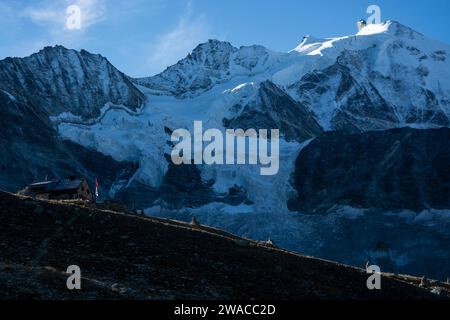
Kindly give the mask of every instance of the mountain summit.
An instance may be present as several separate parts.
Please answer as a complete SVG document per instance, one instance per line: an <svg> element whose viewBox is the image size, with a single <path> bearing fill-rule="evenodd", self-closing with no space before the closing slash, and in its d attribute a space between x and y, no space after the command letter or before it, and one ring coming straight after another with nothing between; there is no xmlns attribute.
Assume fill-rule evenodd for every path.
<svg viewBox="0 0 450 320"><path fill-rule="evenodd" d="M129 78L115 68L102 56L57 47L47 48L27 58L10 58L0 61L0 93L1 157L0 187L16 192L24 184L45 178L65 178L69 173L103 180L101 194L151 214L190 221L195 215L203 222L258 239L272 238L286 248L361 266L370 258L394 271L429 275L436 278L446 277L439 265L450 266L450 258L440 253L448 251L450 221L448 217L450 192L448 134L450 123L450 46L433 40L397 22L389 21L379 25L368 25L355 35L325 39L306 37L297 48L289 52L275 52L258 45L237 48L227 42L212 40L198 46L186 57L156 76L138 79ZM175 166L170 160L170 133L179 128L192 129L194 121L202 121L205 128L280 129L280 171L275 177L260 177L258 168L238 165ZM433 256L433 266L426 257L431 251Z"/></svg>
<svg viewBox="0 0 450 320"><path fill-rule="evenodd" d="M85 119L100 116L100 109L108 102L125 105L134 111L145 102L145 97L128 79L123 73L119 71L105 58L100 55L92 54L84 50L78 51L70 50L58 45L53 47L46 47L37 53L25 58L10 58L0 61L0 88L10 96L23 103L37 106L50 115L58 115L65 112L69 112Z"/></svg>
<svg viewBox="0 0 450 320"><path fill-rule="evenodd" d="M152 94L171 95L181 98L191 97L202 93L210 89L215 85L230 80L234 77L239 76L251 76L265 71L274 65L283 54L272 52L261 46L250 46L238 48L233 47L230 43L216 40L210 40L207 42L199 45L186 57L160 74L153 77L147 78L135 79L136 83L152 89Z"/></svg>

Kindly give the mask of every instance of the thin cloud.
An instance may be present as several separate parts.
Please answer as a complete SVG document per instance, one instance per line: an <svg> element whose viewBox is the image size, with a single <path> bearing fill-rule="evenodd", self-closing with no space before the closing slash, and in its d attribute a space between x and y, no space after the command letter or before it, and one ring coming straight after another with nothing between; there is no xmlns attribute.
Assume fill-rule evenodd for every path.
<svg viewBox="0 0 450 320"><path fill-rule="evenodd" d="M173 29L159 37L155 46L151 46L152 53L149 60L149 68L154 73L159 72L183 58L196 46L200 43L206 41L212 34L204 15L200 15L194 16L191 4L189 3L184 14L179 20L177 24Z"/></svg>
<svg viewBox="0 0 450 320"><path fill-rule="evenodd" d="M56 32L67 31L66 26L67 13L66 12L67 7L71 5L77 5L81 10L81 20L82 30L85 30L90 27L105 20L106 18L106 5L105 0L64 0L66 1L56 3L52 1L45 0L40 2L38 5L30 6L24 9L22 13L22 17L28 18L33 22L40 25L50 25L52 32Z"/></svg>
<svg viewBox="0 0 450 320"><path fill-rule="evenodd" d="M29 7L24 10L24 11L22 15L23 17L27 17L31 19L34 23L38 24L51 23L57 23L63 21L65 17L62 15L62 11L55 8L49 8L51 7L43 8Z"/></svg>
<svg viewBox="0 0 450 320"><path fill-rule="evenodd" d="M78 49L82 47L87 43L93 40L90 35L89 29L93 26L106 20L107 18L107 11L106 0L65 0L56 2L51 0L42 0L21 10L21 17L29 20L40 27L44 31L43 35L34 41L34 42L49 46L57 44L65 46L69 48L74 48ZM67 8L72 5L79 6L81 13L81 29L68 30L67 26L67 20L69 16L67 12ZM28 51L29 45L26 45L22 51Z"/></svg>

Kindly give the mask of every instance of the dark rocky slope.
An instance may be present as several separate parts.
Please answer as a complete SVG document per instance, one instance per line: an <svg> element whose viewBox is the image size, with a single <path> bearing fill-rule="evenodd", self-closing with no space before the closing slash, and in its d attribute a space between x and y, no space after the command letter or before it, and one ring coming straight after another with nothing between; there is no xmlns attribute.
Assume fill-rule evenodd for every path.
<svg viewBox="0 0 450 320"><path fill-rule="evenodd" d="M446 285L435 283L426 289L417 287L419 279L402 276L382 275L382 291L369 291L366 287L367 276L362 270L326 261L302 256L272 248L213 229L165 220L140 217L55 202L40 202L0 192L0 298L5 299L188 299L265 299L269 298L282 299L433 299L439 297L430 293L431 286L441 286L441 298L447 295ZM67 277L64 273L68 265L79 265L82 271L82 291L70 291L65 288Z"/></svg>
<svg viewBox="0 0 450 320"><path fill-rule="evenodd" d="M62 140L57 136L57 132L53 129L46 114L40 109L15 100L9 100L0 92L0 125L3 129L0 133L0 187L7 190L16 191L25 185L37 180L60 178L66 178L72 175L86 178L92 184L96 177L102 182L102 189L107 190L118 179L129 177L133 174L136 168L133 163L120 163L96 151L87 149L69 141Z"/></svg>
<svg viewBox="0 0 450 320"><path fill-rule="evenodd" d="M287 93L270 81L261 82L256 98L244 106L239 105L234 107L239 111L237 116L231 119L223 119L224 126L231 129L240 128L245 130L250 129L268 129L275 128L279 129L281 137L288 141L295 141L302 142L309 139L314 138L321 134L323 130L313 117L313 115L305 106L291 98Z"/></svg>
<svg viewBox="0 0 450 320"><path fill-rule="evenodd" d="M290 209L306 212L323 212L336 205L349 205L355 207L376 208L388 210L407 209L419 212L427 208L442 209L450 209L450 128L422 130L403 128L384 131L369 132L361 134L347 134L340 132L328 132L310 143L300 154L296 162L294 185L299 197L290 201Z"/></svg>
<svg viewBox="0 0 450 320"><path fill-rule="evenodd" d="M123 73L119 71L105 58L100 55L92 54L84 50L78 51L67 49L61 46L47 47L37 53L25 58L7 58L0 61L0 90L6 92L24 104L37 106L49 115L58 115L64 112L70 112L86 119L99 116L101 108L107 103L122 104L133 110L139 108L145 100L145 96L139 91Z"/></svg>
<svg viewBox="0 0 450 320"><path fill-rule="evenodd" d="M106 190L118 179L126 178L132 175L136 168L132 163L120 163L96 151L87 149L79 145L60 139L49 117L65 111L86 118L98 116L103 105L108 102L123 104L134 110L144 101L144 97L125 76L113 67L105 58L82 51L78 52L58 46L52 48L48 47L29 57L21 59L10 58L0 61L0 145L0 188L15 192L25 185L37 180L60 178L66 178L71 175L85 177L92 183L96 177L102 182L101 186Z"/></svg>

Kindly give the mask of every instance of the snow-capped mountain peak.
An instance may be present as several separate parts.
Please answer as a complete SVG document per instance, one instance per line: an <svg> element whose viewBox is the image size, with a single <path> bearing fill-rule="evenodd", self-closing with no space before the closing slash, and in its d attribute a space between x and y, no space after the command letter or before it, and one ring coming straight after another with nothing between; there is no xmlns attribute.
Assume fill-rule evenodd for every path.
<svg viewBox="0 0 450 320"><path fill-rule="evenodd" d="M169 95L181 98L194 97L209 90L217 84L223 83L235 77L240 76L251 77L264 72L269 68L273 67L279 59L287 54L273 52L262 46L255 45L251 46L243 46L239 48L233 47L230 43L217 40L210 40L207 42L199 45L186 57L156 76L147 78L133 79L136 83L148 88L154 95Z"/></svg>
<svg viewBox="0 0 450 320"><path fill-rule="evenodd" d="M107 103L122 104L127 107L134 110L140 107L145 102L145 97L124 74L115 68L107 59L100 55L90 53L84 50L79 51L73 50L58 45L53 47L46 47L36 53L24 58L6 58L0 62L0 88L15 97L21 102L32 105L38 105L50 115L58 115L64 112L68 112L86 119L100 115L100 110Z"/></svg>
<svg viewBox="0 0 450 320"><path fill-rule="evenodd" d="M391 20L378 24L370 24L366 26L355 35L364 36L379 34L384 34L382 33L393 35L397 37L405 37L410 39L414 39L418 37L423 38L424 36L420 33L404 25L397 21Z"/></svg>
<svg viewBox="0 0 450 320"><path fill-rule="evenodd" d="M328 54L337 53L339 53L343 50L358 50L367 48L375 44L380 44L386 41L392 40L403 41L423 41L434 42L434 41L425 37L420 33L396 21L390 21L392 20L377 24L370 24L366 26L356 34L346 36L322 39L309 36L305 36L299 45L289 52L294 53L296 52L307 55L318 55L322 56L327 54L324 51L328 50Z"/></svg>
<svg viewBox="0 0 450 320"><path fill-rule="evenodd" d="M319 48L328 40L324 39L315 38L315 37L308 35L306 35L298 46L294 49L290 51L290 53L295 52L306 54L313 52Z"/></svg>
<svg viewBox="0 0 450 320"><path fill-rule="evenodd" d="M356 35L364 36L366 35L370 35L389 32L390 28L392 30L391 25L392 27L392 21L388 21L380 24L369 24L362 28Z"/></svg>
<svg viewBox="0 0 450 320"><path fill-rule="evenodd" d="M195 64L202 64L206 66L215 67L220 67L220 65L227 64L230 56L233 52L238 50L228 42L216 40L210 40L207 42L199 45L188 55L187 59L181 61L191 61Z"/></svg>

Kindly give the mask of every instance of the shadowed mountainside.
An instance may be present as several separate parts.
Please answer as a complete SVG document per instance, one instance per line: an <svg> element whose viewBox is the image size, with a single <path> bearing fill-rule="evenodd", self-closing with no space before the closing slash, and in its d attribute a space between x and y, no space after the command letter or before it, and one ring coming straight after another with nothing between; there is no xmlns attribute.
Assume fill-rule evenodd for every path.
<svg viewBox="0 0 450 320"><path fill-rule="evenodd" d="M171 299L364 299L433 299L439 297L428 290L417 286L418 279L388 275L382 276L382 291L371 291L366 288L367 276L362 270L326 261L294 254L274 248L270 248L253 241L237 237L219 230L167 220L148 218L54 202L43 202L0 192L0 298L5 299ZM70 291L66 289L67 275L63 272L71 265L79 265L82 271L82 291ZM440 288L442 296L447 294L446 288Z"/></svg>
<svg viewBox="0 0 450 320"><path fill-rule="evenodd" d="M418 212L429 208L442 209L450 209L450 143L450 128L420 130L409 128L403 128L383 131L377 131L360 134L349 134L341 132L328 132L310 143L299 155L296 162L294 177L294 185L299 197L289 202L291 210L315 213L325 212L336 205L348 205L356 207L396 210L407 209Z"/></svg>

